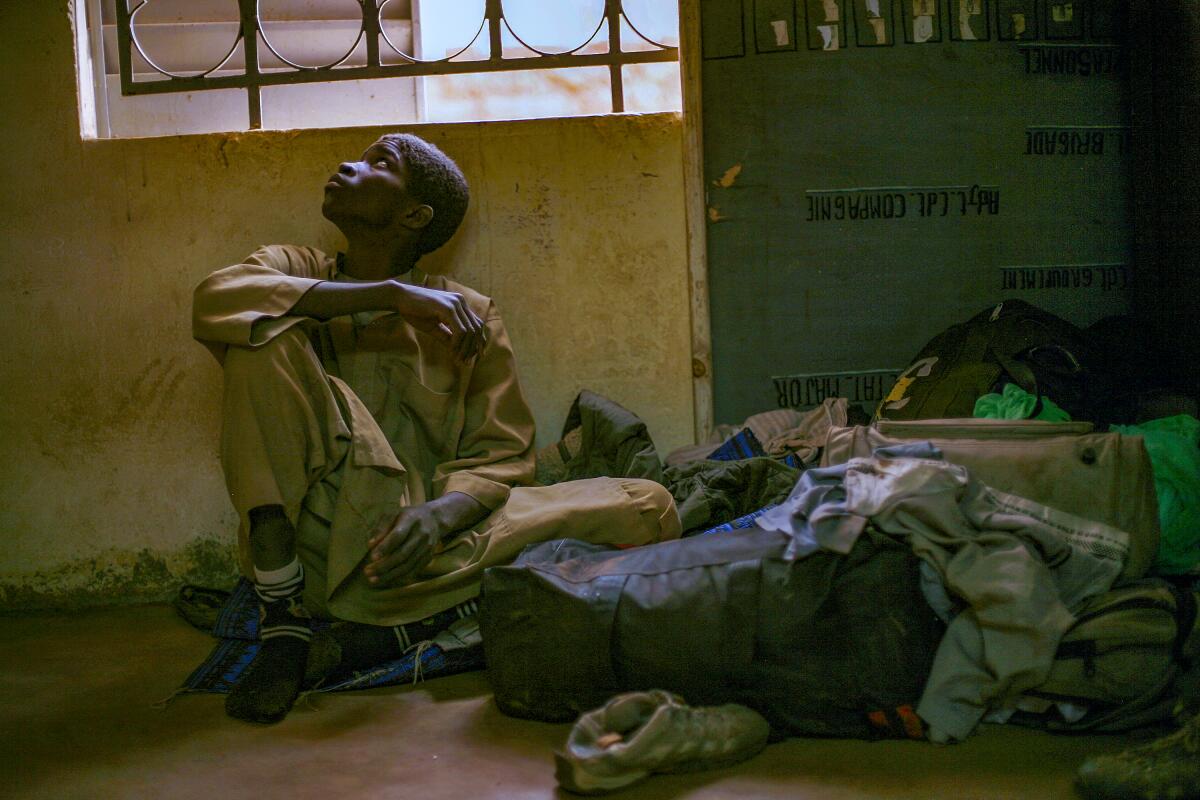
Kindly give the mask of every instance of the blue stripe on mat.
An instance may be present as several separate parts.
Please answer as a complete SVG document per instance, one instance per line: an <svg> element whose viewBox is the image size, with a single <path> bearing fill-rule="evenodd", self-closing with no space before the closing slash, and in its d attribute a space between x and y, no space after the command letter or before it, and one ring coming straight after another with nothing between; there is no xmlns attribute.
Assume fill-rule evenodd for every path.
<svg viewBox="0 0 1200 800"><path fill-rule="evenodd" d="M218 615L213 634L220 639L208 656L188 677L181 688L187 692L228 693L238 681L257 653L259 617L257 599L251 583L243 578L234 589ZM381 687L481 669L485 666L482 645L446 652L436 645L430 644L376 668L355 674L347 679L317 691L335 691ZM331 623L314 619L313 628L318 631Z"/></svg>
<svg viewBox="0 0 1200 800"><path fill-rule="evenodd" d="M776 506L773 504L764 507L727 523L713 527L697 535L705 535L729 532L755 527L755 520L771 509Z"/></svg>

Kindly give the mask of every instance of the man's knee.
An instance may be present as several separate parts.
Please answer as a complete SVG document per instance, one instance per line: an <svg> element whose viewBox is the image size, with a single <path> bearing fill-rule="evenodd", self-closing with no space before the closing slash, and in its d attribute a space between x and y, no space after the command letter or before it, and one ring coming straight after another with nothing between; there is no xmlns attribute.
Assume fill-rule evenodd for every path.
<svg viewBox="0 0 1200 800"><path fill-rule="evenodd" d="M652 480L638 479L621 479L621 485L625 492L629 495L634 506L639 512L644 524L652 529L657 528L656 541L662 541L679 538L682 532L681 525L672 494L665 486Z"/></svg>

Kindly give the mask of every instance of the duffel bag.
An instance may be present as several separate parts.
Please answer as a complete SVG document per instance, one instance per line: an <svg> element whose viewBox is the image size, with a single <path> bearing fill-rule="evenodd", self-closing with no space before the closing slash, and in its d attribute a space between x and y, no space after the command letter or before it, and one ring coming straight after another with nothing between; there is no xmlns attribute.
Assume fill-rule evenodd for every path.
<svg viewBox="0 0 1200 800"><path fill-rule="evenodd" d="M676 693L693 705L741 704L759 711L777 734L874 738L881 735L922 735L911 707L919 701L943 628L921 594L917 557L906 547L868 528L848 555L820 551L794 562L782 558L790 538L764 530L698 536L618 552L566 540L533 545L514 564L485 571L480 621L490 681L501 710L511 715L556 722L568 721L623 691L661 689ZM898 731L879 722L899 719Z"/></svg>
<svg viewBox="0 0 1200 800"><path fill-rule="evenodd" d="M916 441L930 441L942 451L946 460L966 467L977 479L998 490L1024 497L1050 507L1115 527L1130 534L1130 552L1119 582L1140 578L1152 568L1159 545L1160 531L1153 472L1141 437L1095 432L1090 422L1055 423L1029 420L1016 421L968 418L896 422L880 420L872 425L832 429L827 437L820 466L840 464L854 457L869 457L876 448Z"/></svg>

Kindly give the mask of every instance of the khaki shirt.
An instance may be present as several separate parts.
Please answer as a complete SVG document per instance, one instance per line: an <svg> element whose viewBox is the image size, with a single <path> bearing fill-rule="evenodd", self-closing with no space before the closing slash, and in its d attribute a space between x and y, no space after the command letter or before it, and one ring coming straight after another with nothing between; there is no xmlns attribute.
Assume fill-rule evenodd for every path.
<svg viewBox="0 0 1200 800"><path fill-rule="evenodd" d="M449 349L438 340L406 323L399 315L383 313L358 314L323 324L287 313L308 290L324 280L352 280L336 274L336 260L312 248L278 245L262 247L243 262L214 272L195 289L192 334L221 360L227 346L256 347L295 325L307 325L326 369L346 383L363 403L348 403L355 455L357 463L394 460L408 475L409 503L416 504L456 491L469 495L492 511L505 503L512 485L528 484L533 480L534 419L518 382L515 360L505 328L491 300L471 289L438 276L415 272L412 282L434 289L462 293L471 309L487 324L488 340L481 354L465 364L455 362ZM363 406L378 425L363 424Z"/></svg>

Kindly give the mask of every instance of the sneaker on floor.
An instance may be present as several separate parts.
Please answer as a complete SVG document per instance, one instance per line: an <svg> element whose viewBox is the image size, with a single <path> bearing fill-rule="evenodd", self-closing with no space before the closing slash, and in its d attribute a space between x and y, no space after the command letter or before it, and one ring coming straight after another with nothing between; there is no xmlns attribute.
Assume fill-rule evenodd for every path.
<svg viewBox="0 0 1200 800"><path fill-rule="evenodd" d="M1200 797L1200 714L1189 719L1180 730L1147 744L1131 748L1113 755L1096 756L1085 761L1078 772L1078 783L1082 795L1089 800L1195 800Z"/></svg>
<svg viewBox="0 0 1200 800"><path fill-rule="evenodd" d="M569 791L584 794L598 794L626 787L655 773L697 771L723 767L748 759L764 748L770 728L764 717L749 708L732 704L716 707L691 708L678 697L662 690L620 694L600 708L582 715L569 734L564 750L556 755L556 777L561 787Z"/></svg>

